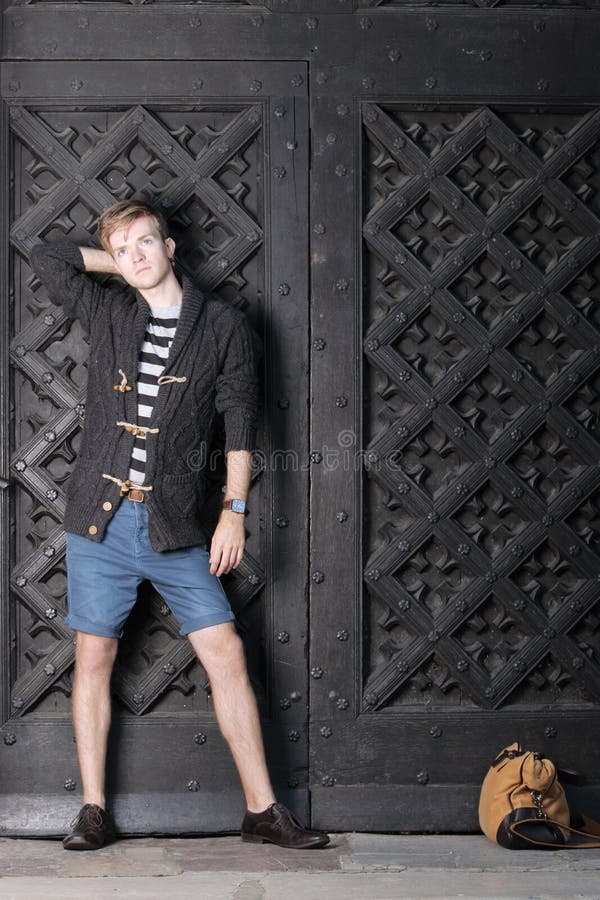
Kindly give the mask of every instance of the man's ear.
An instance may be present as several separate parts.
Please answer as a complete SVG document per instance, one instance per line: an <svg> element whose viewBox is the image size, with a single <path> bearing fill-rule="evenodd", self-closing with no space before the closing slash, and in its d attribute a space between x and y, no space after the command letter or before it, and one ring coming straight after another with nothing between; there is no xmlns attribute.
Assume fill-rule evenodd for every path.
<svg viewBox="0 0 600 900"><path fill-rule="evenodd" d="M165 240L165 244L167 248L169 259L173 260L176 245L173 239L168 236Z"/></svg>

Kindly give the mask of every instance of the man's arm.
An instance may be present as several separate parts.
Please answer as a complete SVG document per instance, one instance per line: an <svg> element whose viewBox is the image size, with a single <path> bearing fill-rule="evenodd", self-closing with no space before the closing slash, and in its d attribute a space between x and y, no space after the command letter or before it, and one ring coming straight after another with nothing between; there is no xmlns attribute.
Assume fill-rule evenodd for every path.
<svg viewBox="0 0 600 900"><path fill-rule="evenodd" d="M104 251L86 247L80 247L66 239L51 243L39 243L33 247L30 256L30 266L45 287L50 301L57 306L62 306L70 316L78 318L84 327L89 333L92 320L97 313L103 313L106 302L113 303L120 291L119 287L112 285L105 287L89 276L89 272L115 272L114 264L110 255Z"/></svg>
<svg viewBox="0 0 600 900"><path fill-rule="evenodd" d="M86 272L120 274L114 262L113 258L107 251L85 246L80 246L79 248L83 260L84 266Z"/></svg>
<svg viewBox="0 0 600 900"><path fill-rule="evenodd" d="M241 563L245 542L245 515L228 510L222 510L219 520L212 539L210 551L210 573L219 576L226 574ZM250 451L244 450L233 450L226 453L227 477L224 500L235 499L247 500L251 480L252 458Z"/></svg>

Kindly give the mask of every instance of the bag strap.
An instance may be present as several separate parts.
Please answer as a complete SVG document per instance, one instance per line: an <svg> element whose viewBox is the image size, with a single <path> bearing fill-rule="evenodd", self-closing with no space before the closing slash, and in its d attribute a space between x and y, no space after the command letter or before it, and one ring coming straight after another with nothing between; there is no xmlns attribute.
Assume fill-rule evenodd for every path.
<svg viewBox="0 0 600 900"><path fill-rule="evenodd" d="M546 849L595 849L600 848L600 823L582 815L577 823L582 828L577 828L565 825L553 819L528 818L512 823L508 826L509 831L534 847L542 847ZM550 824L556 826L564 831L568 831L570 835L575 835L589 839L582 842L575 843L571 841L554 843L539 841L520 832L519 827L528 824Z"/></svg>

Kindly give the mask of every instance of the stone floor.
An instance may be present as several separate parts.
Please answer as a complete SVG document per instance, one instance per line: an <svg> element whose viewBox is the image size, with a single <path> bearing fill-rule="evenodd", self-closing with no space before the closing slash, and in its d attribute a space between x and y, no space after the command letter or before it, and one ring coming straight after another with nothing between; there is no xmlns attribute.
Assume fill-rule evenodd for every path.
<svg viewBox="0 0 600 900"><path fill-rule="evenodd" d="M332 846L318 851L289 851L269 845L243 844L237 836L189 838L151 838L125 839L94 853L65 852L58 841L0 838L0 898L59 900L112 898L190 900L282 900L292 894L293 900L400 900L411 898L551 898L600 900L600 850L547 852L501 850L481 836L429 836L348 834L332 836Z"/></svg>

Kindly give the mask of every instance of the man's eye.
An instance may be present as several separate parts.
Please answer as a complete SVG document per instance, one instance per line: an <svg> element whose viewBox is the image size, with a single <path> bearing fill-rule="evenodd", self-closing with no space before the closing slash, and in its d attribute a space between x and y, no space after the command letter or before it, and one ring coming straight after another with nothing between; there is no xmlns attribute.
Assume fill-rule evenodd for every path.
<svg viewBox="0 0 600 900"><path fill-rule="evenodd" d="M151 244L152 243L152 239L150 238L145 238L143 242L143 243L147 244Z"/></svg>
<svg viewBox="0 0 600 900"><path fill-rule="evenodd" d="M121 257L125 255L126 251L127 250L121 249L120 248L117 252L117 256Z"/></svg>

